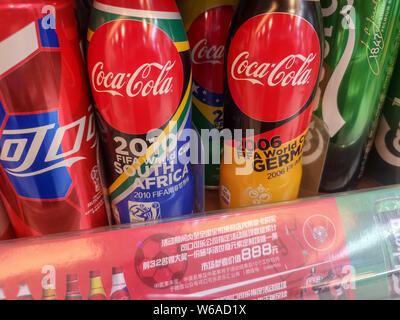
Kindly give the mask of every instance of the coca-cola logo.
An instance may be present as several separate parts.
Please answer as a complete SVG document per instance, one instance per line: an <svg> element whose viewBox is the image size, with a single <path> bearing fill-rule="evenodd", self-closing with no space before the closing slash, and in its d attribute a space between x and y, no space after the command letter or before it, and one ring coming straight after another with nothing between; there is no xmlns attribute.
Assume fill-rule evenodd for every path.
<svg viewBox="0 0 400 320"><path fill-rule="evenodd" d="M224 45L209 45L207 39L202 39L195 45L192 51L192 62L197 65L202 64L213 64L211 65L219 64L223 64L224 53L225 47Z"/></svg>
<svg viewBox="0 0 400 320"><path fill-rule="evenodd" d="M212 92L219 93L223 93L223 74L225 51L225 44L227 40L229 30L235 7L227 5L213 8L201 14L197 18L192 24L188 32L188 38L192 49L191 56L192 60L193 76L196 81L204 88Z"/></svg>
<svg viewBox="0 0 400 320"><path fill-rule="evenodd" d="M92 90L96 104L101 114L107 123L121 132L132 134L144 134L153 129L159 128L166 124L176 111L182 95L183 85L183 65L175 44L165 32L158 28L142 21L128 20L121 20L107 23L95 31L90 43L88 53L88 67Z"/></svg>
<svg viewBox="0 0 400 320"><path fill-rule="evenodd" d="M277 86L279 85L283 87L290 85L293 86L301 86L309 83L312 71L309 67L312 62L315 58L316 54L312 53L307 57L299 54L287 56L287 57L277 64L255 62L251 63L249 61L249 52L243 52L236 58L232 65L231 72L232 79L248 81L253 84L258 84L263 86L267 85L271 87ZM294 70L294 66L299 59L303 62L300 68Z"/></svg>
<svg viewBox="0 0 400 320"><path fill-rule="evenodd" d="M228 65L227 72L229 88L233 98L240 109L248 116L259 121L270 122L282 121L293 116L307 104L317 83L321 59L320 45L318 36L313 26L307 21L299 16L283 13L273 13L254 17L243 24L233 38L228 55Z"/></svg>
<svg viewBox="0 0 400 320"><path fill-rule="evenodd" d="M145 63L132 73L121 73L115 74L111 71L107 73L104 70L104 62L98 62L94 67L92 73L92 86L95 91L101 93L108 93L114 96L120 96L135 97L139 95L143 97L150 95L156 96L159 95L168 94L172 89L173 77L168 77L169 73L173 68L176 62L169 61L164 65L157 63ZM159 70L159 74L155 81L150 76L154 68Z"/></svg>

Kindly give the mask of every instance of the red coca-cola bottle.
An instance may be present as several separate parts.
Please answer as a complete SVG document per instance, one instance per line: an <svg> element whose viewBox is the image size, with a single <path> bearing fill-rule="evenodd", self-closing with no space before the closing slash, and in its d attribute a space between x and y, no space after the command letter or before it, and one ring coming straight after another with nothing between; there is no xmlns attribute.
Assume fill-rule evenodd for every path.
<svg viewBox="0 0 400 320"><path fill-rule="evenodd" d="M134 223L189 214L194 211L194 182L190 160L189 133L191 129L191 101L192 83L189 45L178 8L173 0L98 0L93 2L93 9L89 24L88 37L89 44L87 57L88 71L100 129L100 142L103 154L105 182L115 223Z"/></svg>
<svg viewBox="0 0 400 320"><path fill-rule="evenodd" d="M193 123L199 132L202 130L223 130L223 116L224 66L224 59L225 47L231 23L238 0L213 0L209 1L187 0L176 0L181 12L191 49L191 57L193 76L193 89L192 94L193 116ZM217 189L219 185L221 144L217 144L210 142L209 147L205 146L205 152L208 157L205 167L205 184L208 189Z"/></svg>
<svg viewBox="0 0 400 320"><path fill-rule="evenodd" d="M221 167L221 203L224 208L228 208L263 204L295 199L298 195L302 173L301 159L305 140L311 118L316 91L323 58L323 38L322 15L319 1L303 0L241 0L233 20L225 56L226 67L225 74L224 127L232 132L238 129L241 134L225 140L224 148L225 158Z"/></svg>

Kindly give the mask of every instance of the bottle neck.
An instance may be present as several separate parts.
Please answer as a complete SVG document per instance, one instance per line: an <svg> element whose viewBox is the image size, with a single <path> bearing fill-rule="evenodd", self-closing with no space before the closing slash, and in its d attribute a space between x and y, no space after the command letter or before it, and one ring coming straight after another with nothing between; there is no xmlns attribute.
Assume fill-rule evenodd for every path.
<svg viewBox="0 0 400 320"><path fill-rule="evenodd" d="M28 284L22 284L21 286L20 284L18 295L17 293L17 297L20 297L31 296L31 292L30 292Z"/></svg>
<svg viewBox="0 0 400 320"><path fill-rule="evenodd" d="M112 277L112 288L111 295L115 292L119 290L124 290L122 289L126 288L126 284L125 280L124 275L123 273L119 273L117 274L113 274Z"/></svg>
<svg viewBox="0 0 400 320"><path fill-rule="evenodd" d="M78 280L67 281L67 295L80 295L80 291L79 284Z"/></svg>
<svg viewBox="0 0 400 320"><path fill-rule="evenodd" d="M46 300L56 300L56 298L57 300L56 293L55 289L49 288L51 289L43 289L43 298L41 299Z"/></svg>
<svg viewBox="0 0 400 320"><path fill-rule="evenodd" d="M95 277L90 279L90 295L105 295L105 293L102 282L101 277Z"/></svg>

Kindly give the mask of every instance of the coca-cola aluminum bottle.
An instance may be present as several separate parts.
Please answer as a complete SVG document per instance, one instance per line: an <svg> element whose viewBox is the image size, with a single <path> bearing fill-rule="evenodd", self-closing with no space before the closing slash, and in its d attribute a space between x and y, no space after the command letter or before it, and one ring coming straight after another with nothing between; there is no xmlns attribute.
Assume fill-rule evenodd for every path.
<svg viewBox="0 0 400 320"><path fill-rule="evenodd" d="M238 0L212 0L208 1L188 0L179 0L177 3L182 15L191 48L191 56L193 75L193 93L192 97L193 107L193 123L199 131L204 130L223 130L224 69L224 61L225 47L231 23ZM208 162L205 166L205 184L207 188L212 189L218 188L220 175L220 165L219 161L222 149L222 145L210 142L206 150L205 149Z"/></svg>
<svg viewBox="0 0 400 320"><path fill-rule="evenodd" d="M158 1L120 0L94 0L88 35L89 44L87 58L89 74L93 95L96 105L105 165L105 177L114 218L116 223L133 223L192 213L194 200L192 171L190 163L190 137L183 132L191 128L191 92L192 84L189 45L178 8L173 0Z"/></svg>
<svg viewBox="0 0 400 320"><path fill-rule="evenodd" d="M312 114L314 97L316 93L323 54L323 35L321 10L319 1L297 0L293 1L285 0L243 1L239 2L232 24L226 52L226 71L224 117L224 128L230 130L233 136L229 139L225 138L223 163L221 167L221 186L220 193L221 203L224 208L255 205L294 199L298 197L302 173L301 157L307 132Z"/></svg>
<svg viewBox="0 0 400 320"><path fill-rule="evenodd" d="M66 0L50 0L12 1L0 0L0 13L2 17L0 24L0 196L16 233L20 237L53 233L92 228L107 225L108 221L105 208L96 155L97 149L97 141L94 116L89 94L89 90L81 53L74 11L74 1Z"/></svg>

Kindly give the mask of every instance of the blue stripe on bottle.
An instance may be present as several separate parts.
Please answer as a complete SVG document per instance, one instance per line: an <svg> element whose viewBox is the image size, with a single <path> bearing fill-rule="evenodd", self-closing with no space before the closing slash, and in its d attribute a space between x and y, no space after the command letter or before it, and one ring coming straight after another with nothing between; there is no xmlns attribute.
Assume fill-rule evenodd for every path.
<svg viewBox="0 0 400 320"><path fill-rule="evenodd" d="M194 80L193 83L193 93L194 97L203 103L209 105L209 106L218 107L222 106L223 102L224 95L223 94L219 94L209 91L201 86Z"/></svg>

